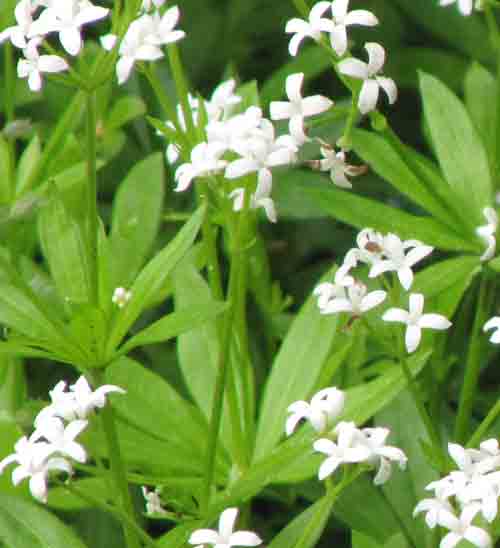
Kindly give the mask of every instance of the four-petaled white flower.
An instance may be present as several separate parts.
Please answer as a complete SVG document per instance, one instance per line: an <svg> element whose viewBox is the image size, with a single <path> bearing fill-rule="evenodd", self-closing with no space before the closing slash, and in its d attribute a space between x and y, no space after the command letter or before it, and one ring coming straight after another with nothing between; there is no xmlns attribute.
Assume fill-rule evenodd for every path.
<svg viewBox="0 0 500 548"><path fill-rule="evenodd" d="M220 159L226 149L218 143L208 143L204 142L195 146L191 152L191 163L186 163L179 166L175 173L175 178L177 185L174 191L181 192L189 188L193 180L198 177L204 177L213 175L224 169L228 162Z"/></svg>
<svg viewBox="0 0 500 548"><path fill-rule="evenodd" d="M132 297L132 292L122 287L119 287L114 290L112 298L112 302L120 308L122 308L129 302Z"/></svg>
<svg viewBox="0 0 500 548"><path fill-rule="evenodd" d="M275 205L271 195L272 185L271 181L265 179L260 181L259 182L255 192L251 196L249 205L251 209L263 208L269 221L275 223L277 222L277 217ZM229 193L229 198L233 199L233 211L240 211L244 208L245 188L238 188Z"/></svg>
<svg viewBox="0 0 500 548"><path fill-rule="evenodd" d="M489 340L496 344L500 343L500 316L496 316L491 318L485 323L483 327L483 331L487 331L493 329L495 330L491 335Z"/></svg>
<svg viewBox="0 0 500 548"><path fill-rule="evenodd" d="M332 47L338 56L344 55L348 47L347 32L346 27L351 25L374 26L378 25L378 19L370 12L366 10L354 10L348 13L349 0L333 0L331 8L333 16L334 27L330 32L330 38Z"/></svg>
<svg viewBox="0 0 500 548"><path fill-rule="evenodd" d="M367 293L367 287L357 280L353 284L347 287L347 292L342 296L336 296L329 300L320 310L322 314L333 314L341 312L348 312L356 317L360 316L383 302L386 297L386 291L378 290Z"/></svg>
<svg viewBox="0 0 500 548"><path fill-rule="evenodd" d="M175 29L180 17L180 12L178 6L174 6L169 9L161 16L158 12L148 15L143 16L149 21L150 27L150 31L146 38L146 42L158 46L167 45L178 41L185 37L185 32L180 30Z"/></svg>
<svg viewBox="0 0 500 548"><path fill-rule="evenodd" d="M401 241L399 237L390 233L384 237L382 250L386 259L377 261L372 267L369 274L370 277L376 277L385 272L392 271L396 271L400 282L405 290L409 290L413 281L413 274L412 267L418 262L430 254L433 250L432 246L427 246L416 240L411 240ZM407 253L405 252L411 248Z"/></svg>
<svg viewBox="0 0 500 548"><path fill-rule="evenodd" d="M440 519L443 512L453 512L453 508L448 499L448 498L442 489L437 489L435 498L429 498L419 501L413 512L414 517L423 512L426 512L425 519L426 523L429 528L433 529L440 523ZM425 488L428 489L429 485Z"/></svg>
<svg viewBox="0 0 500 548"><path fill-rule="evenodd" d="M287 410L290 414L287 419L285 428L287 437L291 435L301 420L307 420L317 432L322 432L332 425L332 422L339 416L343 409L345 400L345 393L334 387L330 387L321 390L314 395L309 403L301 400L295 402L290 405Z"/></svg>
<svg viewBox="0 0 500 548"><path fill-rule="evenodd" d="M329 99L323 96L319 95L303 98L301 93L304 77L304 73L296 73L287 77L286 84L286 93L290 102L280 101L271 102L270 107L270 115L272 120L278 120L289 119L289 130L291 135L299 146L309 140L304 130L304 118L325 112L333 106L333 102Z"/></svg>
<svg viewBox="0 0 500 548"><path fill-rule="evenodd" d="M320 149L323 157L319 164L321 171L329 171L332 182L337 186L348 189L352 189L352 185L346 176L356 176L365 172L366 168L363 166L354 166L346 164L346 153L342 149L336 152L334 148L322 146Z"/></svg>
<svg viewBox="0 0 500 548"><path fill-rule="evenodd" d="M481 261L488 261L494 256L496 248L496 234L498 227L498 216L495 210L490 207L483 208L483 214L487 222L487 224L476 227L476 234L482 239L486 246L486 249L480 258Z"/></svg>
<svg viewBox="0 0 500 548"><path fill-rule="evenodd" d="M362 431L364 438L364 443L370 451L370 457L366 460L367 463L378 467L374 480L374 485L380 485L386 482L390 477L392 469L391 462L397 462L401 470L406 469L407 458L402 450L393 446L389 446L385 444L386 440L390 433L389 429L380 427L375 428L364 428Z"/></svg>
<svg viewBox="0 0 500 548"><path fill-rule="evenodd" d="M322 17L327 10L331 7L331 3L327 1L320 1L313 6L310 12L308 21L297 18L289 19L284 32L294 34L291 39L289 45L289 52L291 56L296 56L300 45L304 38L309 37L317 42L320 40L322 32L332 32L334 28L333 21Z"/></svg>
<svg viewBox="0 0 500 548"><path fill-rule="evenodd" d="M31 27L33 23L33 15L37 7L33 4L32 0L20 0L17 5L14 12L17 25L9 27L0 33L0 44L6 40L9 39L14 46L20 49L26 48L28 43L27 38L30 32Z"/></svg>
<svg viewBox="0 0 500 548"><path fill-rule="evenodd" d="M452 512L442 511L439 516L439 525L451 530L442 540L440 544L440 548L454 548L461 540L467 540L478 548L488 548L492 546L492 542L488 533L482 528L472 525L472 522L479 510L479 505L473 504L464 507L461 512L459 518Z"/></svg>
<svg viewBox="0 0 500 548"><path fill-rule="evenodd" d="M450 321L442 315L433 313L427 314L423 314L424 304L424 295L418 294L410 294L409 299L409 311L398 308L391 308L384 313L382 320L390 322L400 322L406 324L405 342L408 353L414 352L417 348L421 339L421 329L428 328L439 330L443 330L447 329L452 325Z"/></svg>
<svg viewBox="0 0 500 548"><path fill-rule="evenodd" d="M456 2L458 5L459 10L461 14L466 16L471 14L473 9L473 0L440 0L440 6L447 6L452 4Z"/></svg>
<svg viewBox="0 0 500 548"><path fill-rule="evenodd" d="M141 490L146 502L145 504L146 508L146 513L148 516L161 515L166 515L167 513L165 509L162 506L160 495L162 490L157 486L154 490L150 490L146 487L142 485Z"/></svg>
<svg viewBox="0 0 500 548"><path fill-rule="evenodd" d="M211 544L218 548L230 548L233 546L257 546L262 544L262 540L254 533L250 531L241 531L233 532L234 526L238 512L238 508L228 508L222 512L219 521L218 531L210 529L200 529L193 532L188 541L191 544L198 545L199 548L206 544Z"/></svg>
<svg viewBox="0 0 500 548"><path fill-rule="evenodd" d="M86 461L86 454L85 449L74 439L88 426L88 421L84 420L74 420L65 426L62 420L56 417L48 417L41 421L38 421L36 429L30 437L30 441L37 441L43 438L49 443L52 452L61 454L63 456L71 458L78 462L83 463Z"/></svg>
<svg viewBox="0 0 500 548"><path fill-rule="evenodd" d="M337 69L343 74L350 77L363 80L358 102L358 107L361 113L365 114L375 109L378 100L380 87L385 91L391 105L397 100L397 88L395 82L390 78L378 75L385 63L385 50L380 44L374 43L368 43L364 45L368 53L369 59L368 65L357 58L349 58L340 62Z"/></svg>
<svg viewBox="0 0 500 548"><path fill-rule="evenodd" d="M318 307L322 310L326 307L331 300L338 299L345 299L345 286L341 284L337 283L333 284L329 282L324 282L315 287L313 293L318 299Z"/></svg>
<svg viewBox="0 0 500 548"><path fill-rule="evenodd" d="M41 38L33 38L27 45L23 52L25 58L19 59L17 66L17 73L20 78L28 78L28 82L29 86L32 91L40 91L42 87L42 73L58 73L68 69L68 63L62 58L55 55L39 55L38 48L41 42Z"/></svg>

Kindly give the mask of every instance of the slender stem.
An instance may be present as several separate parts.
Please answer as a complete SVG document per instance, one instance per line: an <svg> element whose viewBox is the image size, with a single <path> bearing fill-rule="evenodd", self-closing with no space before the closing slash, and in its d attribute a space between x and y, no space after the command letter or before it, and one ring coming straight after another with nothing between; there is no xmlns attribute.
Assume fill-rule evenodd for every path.
<svg viewBox="0 0 500 548"><path fill-rule="evenodd" d="M188 134L191 140L195 140L195 128L191 108L189 101L189 90L187 82L180 58L179 51L176 44L171 44L168 48L168 55L173 78L175 83L178 98L182 108Z"/></svg>
<svg viewBox="0 0 500 548"><path fill-rule="evenodd" d="M491 426L500 414L500 398L492 408L476 430L467 443L467 447L475 447L479 444L486 433Z"/></svg>
<svg viewBox="0 0 500 548"><path fill-rule="evenodd" d="M96 157L96 111L95 94L91 92L87 94L87 152L87 220L90 273L89 287L90 293L90 302L97 306L99 297L98 276L98 223L97 200L97 180Z"/></svg>
<svg viewBox="0 0 500 548"><path fill-rule="evenodd" d="M120 505L131 521L135 521L133 504L129 491L125 467L123 463L118 439L113 409L110 405L106 405L102 410L100 415L108 449L108 456L110 465L110 469L113 479L116 495ZM135 528L131 527L128 521L122 524L126 541L127 548L139 548L139 544Z"/></svg>
<svg viewBox="0 0 500 548"><path fill-rule="evenodd" d="M482 277L480 283L479 293L474 322L466 360L464 380L463 382L454 433L454 437L458 444L466 440L469 430L473 405L477 391L480 371L481 359L480 353L481 345L481 331L487 311L488 306L487 291L487 283L484 277Z"/></svg>

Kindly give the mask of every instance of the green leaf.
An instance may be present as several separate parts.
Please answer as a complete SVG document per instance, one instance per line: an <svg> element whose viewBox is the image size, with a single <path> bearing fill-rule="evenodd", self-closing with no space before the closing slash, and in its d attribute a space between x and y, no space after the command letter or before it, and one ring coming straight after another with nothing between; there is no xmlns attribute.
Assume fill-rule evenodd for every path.
<svg viewBox="0 0 500 548"><path fill-rule="evenodd" d="M279 352L274 361L265 389L260 411L260 417L257 431L256 446L254 458L258 459L269 453L283 435L288 406L294 401L305 399L315 387L318 378L331 350L337 331L339 319L339 315L329 316L321 315L318 309L315 296L311 296L299 312L282 344ZM331 279L333 272L329 272L322 280Z"/></svg>
<svg viewBox="0 0 500 548"><path fill-rule="evenodd" d="M41 147L39 139L37 135L35 135L30 142L28 146L24 151L19 161L16 180L16 194L19 195L29 189L27 185L31 178L31 174L36 168L41 156Z"/></svg>
<svg viewBox="0 0 500 548"><path fill-rule="evenodd" d="M59 294L62 300L74 303L84 303L88 301L90 288L90 269L85 242L86 238L82 228L70 214L57 189L53 185L48 204L41 211L39 217L39 231L41 245Z"/></svg>
<svg viewBox="0 0 500 548"><path fill-rule="evenodd" d="M112 273L111 278L113 287L128 287L134 279L151 249L160 225L164 193L163 157L161 153L154 153L135 165L119 188L113 204L112 228L109 243L112 254Z"/></svg>
<svg viewBox="0 0 500 548"><path fill-rule="evenodd" d="M176 526L156 541L158 548L184 548L187 544L189 537L194 530L198 529L202 526L199 521L189 521Z"/></svg>
<svg viewBox="0 0 500 548"><path fill-rule="evenodd" d="M157 321L127 341L119 350L119 354L126 354L135 347L164 342L180 335L185 332L200 327L208 321L213 319L220 314L227 308L227 304L216 301L210 301L206 304L198 304L188 309L172 313Z"/></svg>
<svg viewBox="0 0 500 548"><path fill-rule="evenodd" d="M482 215L483 208L491 205L492 195L491 181L488 160L483 146L462 103L445 85L432 76L422 73L420 77L421 91L423 98L425 119L428 126L439 163L448 182L459 194L466 204L470 204L468 214L479 222L483 220Z"/></svg>
<svg viewBox="0 0 500 548"><path fill-rule="evenodd" d="M5 204L10 203L12 196L11 181L13 165L8 143L0 134L0 203Z"/></svg>
<svg viewBox="0 0 500 548"><path fill-rule="evenodd" d="M352 533L352 548L407 548L408 546L407 542L402 534L397 534L391 537L389 541L381 543L379 543L371 538L370 536L367 536L357 531L353 530Z"/></svg>
<svg viewBox="0 0 500 548"><path fill-rule="evenodd" d="M150 261L139 274L131 289L132 297L125 307L121 309L115 319L106 350L106 355L111 355L140 314L162 289L168 277L175 267L188 251L193 243L200 227L204 214L204 208L202 207L196 211L171 242Z"/></svg>
<svg viewBox="0 0 500 548"><path fill-rule="evenodd" d="M301 186L306 194L315 200L328 213L333 217L361 229L371 227L382 232L396 232L401 239L418 239L425 243L442 249L462 252L467 251L476 252L480 249L467 241L450 233L447 227L438 221L430 217L416 216L383 204L331 186L321 185L314 185L302 183Z"/></svg>
<svg viewBox="0 0 500 548"><path fill-rule="evenodd" d="M130 95L118 99L113 106L105 122L105 131L116 130L135 118L142 116L146 113L146 107L143 101L140 97Z"/></svg>
<svg viewBox="0 0 500 548"><path fill-rule="evenodd" d="M80 511L92 507L92 504L88 501L74 493L69 491L63 487L54 487L49 488L47 505L56 510L67 511ZM109 484L106 478L93 478L85 478L77 480L72 480L71 484L78 490L95 498L112 503L112 495L109 489Z"/></svg>
<svg viewBox="0 0 500 548"><path fill-rule="evenodd" d="M34 503L21 498L0 493L0 541L10 548L86 548L83 543L70 528L63 524L59 519L43 508Z"/></svg>

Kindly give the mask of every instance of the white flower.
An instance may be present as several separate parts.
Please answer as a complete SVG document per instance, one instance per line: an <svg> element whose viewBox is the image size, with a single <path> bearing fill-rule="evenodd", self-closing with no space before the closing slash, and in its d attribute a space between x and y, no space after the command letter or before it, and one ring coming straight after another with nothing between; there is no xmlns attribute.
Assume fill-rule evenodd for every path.
<svg viewBox="0 0 500 548"><path fill-rule="evenodd" d="M185 191L190 185L194 178L201 177L210 176L215 174L224 169L228 162L220 159L226 149L217 143L208 144L204 142L195 146L191 152L191 163L186 163L179 166L176 171L175 178L177 185L174 191L179 192Z"/></svg>
<svg viewBox="0 0 500 548"><path fill-rule="evenodd" d="M141 9L147 12L151 10L153 6L157 8L161 7L165 2L165 0L143 0Z"/></svg>
<svg viewBox="0 0 500 548"><path fill-rule="evenodd" d="M180 17L180 12L178 6L173 6L164 13L162 17L157 11L151 15L145 15L142 17L146 18L150 26L150 30L145 38L145 42L156 46L167 45L178 41L185 37L185 31L175 30L175 26L176 26Z"/></svg>
<svg viewBox="0 0 500 548"><path fill-rule="evenodd" d="M123 308L130 300L132 296L132 292L122 287L119 287L114 290L112 298L112 302L118 306L119 308Z"/></svg>
<svg viewBox="0 0 500 548"><path fill-rule="evenodd" d="M318 297L318 307L322 310L326 307L331 300L340 299L345 298L345 290L343 285L337 283L333 284L328 282L324 282L315 287L313 294L314 296Z"/></svg>
<svg viewBox="0 0 500 548"><path fill-rule="evenodd" d="M308 21L297 18L290 19L286 26L285 32L294 34L289 43L289 51L291 56L296 56L300 45L304 38L309 37L317 42L320 40L322 32L332 32L334 28L333 22L322 17L325 12L330 8L330 2L324 1L320 1L311 8Z"/></svg>
<svg viewBox="0 0 500 548"><path fill-rule="evenodd" d="M291 404L287 410L290 414L286 422L286 435L289 436L293 433L299 422L304 419L310 422L313 428L318 432L325 431L340 414L343 410L345 399L345 393L335 387L331 387L320 390L313 396L310 403L303 401L297 401Z"/></svg>
<svg viewBox="0 0 500 548"><path fill-rule="evenodd" d="M447 6L457 2L459 10L462 15L469 15L472 13L473 5L473 0L440 0L439 5L442 6Z"/></svg>
<svg viewBox="0 0 500 548"><path fill-rule="evenodd" d="M483 331L487 331L493 329L495 330L491 335L489 340L496 344L500 343L500 316L496 316L491 318L485 323L483 327Z"/></svg>
<svg viewBox="0 0 500 548"><path fill-rule="evenodd" d="M62 420L56 417L48 417L38 422L37 427L34 433L30 436L30 441L37 441L44 437L49 443L49 447L53 453L59 453L63 456L69 457L81 463L86 462L86 454L85 449L74 439L88 426L88 421L84 420L73 420L66 427Z"/></svg>
<svg viewBox="0 0 500 548"><path fill-rule="evenodd" d="M320 439L314 442L313 446L315 451L325 454L327 457L320 466L318 473L319 480L323 480L328 476L334 473L337 468L342 464L347 463L360 463L370 458L371 453L367 446L363 443L363 435L352 422L340 422L335 429L335 432L338 436L337 443L325 438Z"/></svg>
<svg viewBox="0 0 500 548"><path fill-rule="evenodd" d="M416 506L413 513L414 517L422 512L426 512L425 521L429 528L434 529L439 522L442 512L453 512L453 507L447 499L447 497L439 497L420 500Z"/></svg>
<svg viewBox="0 0 500 548"><path fill-rule="evenodd" d="M25 435L15 443L15 453L4 458L0 463L0 475L10 463L19 463L12 473L12 481L14 485L18 485L24 479L29 478L29 487L30 491L34 497L42 502L47 502L47 480L49 472L53 470L65 471L68 475L72 473L72 468L70 463L66 459L58 457L48 458L52 451L49 444L45 442L35 442L28 440Z"/></svg>
<svg viewBox="0 0 500 548"><path fill-rule="evenodd" d="M257 186L256 192L251 195L250 200L250 208L253 209L263 208L269 221L275 223L277 222L277 216L274 202L270 195L273 186L269 180L260 180ZM244 204L245 188L237 188L230 193L229 197L233 199L233 211L239 211L243 209Z"/></svg>
<svg viewBox="0 0 500 548"><path fill-rule="evenodd" d="M390 429L379 427L377 428L366 428L361 431L364 436L364 442L370 451L370 456L367 460L368 463L378 467L377 473L374 479L374 485L380 485L386 482L390 477L392 469L391 463L396 461L401 469L406 469L407 458L403 451L396 447L385 445L385 442L390 433Z"/></svg>
<svg viewBox="0 0 500 548"><path fill-rule="evenodd" d="M476 233L483 241L486 246L486 249L480 259L482 261L488 261L494 256L496 248L496 239L495 235L498 228L498 216L495 210L490 207L483 208L483 214L488 223L476 228Z"/></svg>
<svg viewBox="0 0 500 548"><path fill-rule="evenodd" d="M233 78L220 84L215 88L209 101L205 101L205 105L209 119L210 120L214 120L227 119L236 105L240 104L242 100L241 96L235 94L236 82Z"/></svg>
<svg viewBox="0 0 500 548"><path fill-rule="evenodd" d="M323 96L319 95L303 98L301 92L304 76L303 72L287 76L286 85L286 92L290 102L281 101L271 102L270 107L270 115L272 120L278 120L289 119L289 130L291 135L299 146L309 140L304 131L303 123L305 117L313 116L327 111L333 106L333 102L329 99Z"/></svg>
<svg viewBox="0 0 500 548"><path fill-rule="evenodd" d="M405 342L408 353L414 352L417 348L421 339L421 329L428 328L440 330L448 329L452 324L448 319L439 314L423 314L424 304L424 296L421 294L415 294L411 293L409 297L409 311L398 308L391 308L384 313L382 320L390 322L400 322L406 324Z"/></svg>
<svg viewBox="0 0 500 548"><path fill-rule="evenodd" d="M439 525L451 530L442 540L440 544L440 548L453 548L462 540L467 540L478 548L488 548L492 546L492 542L488 533L482 529L471 524L479 509L479 505L473 504L465 507L458 518L453 512L441 512L439 516Z"/></svg>
<svg viewBox="0 0 500 548"><path fill-rule="evenodd" d="M378 19L370 12L366 10L354 10L348 13L349 0L333 0L331 9L333 16L334 27L330 32L330 38L332 47L338 56L342 56L346 52L348 44L346 27L351 25L374 26L378 24Z"/></svg>
<svg viewBox="0 0 500 548"><path fill-rule="evenodd" d="M382 303L386 297L386 291L378 290L367 293L367 286L356 280L353 284L347 287L347 292L342 296L335 297L329 300L327 304L321 309L321 314L333 314L341 312L350 312L354 317L358 317Z"/></svg>
<svg viewBox="0 0 500 548"><path fill-rule="evenodd" d="M397 90L395 82L390 78L378 76L385 62L385 50L380 44L374 43L368 43L364 45L368 53L369 61L367 64L355 58L349 58L342 61L338 64L338 69L341 73L351 77L363 80L358 102L358 107L361 113L365 114L375 109L379 95L379 89L382 88L388 97L390 105L397 100Z"/></svg>
<svg viewBox="0 0 500 548"><path fill-rule="evenodd" d="M498 512L498 498L500 494L500 472L495 472L489 474L481 475L473 479L469 484L465 485L457 495L457 499L463 504L469 504L476 501L480 506L480 510L485 519L490 523L494 521Z"/></svg>
<svg viewBox="0 0 500 548"><path fill-rule="evenodd" d="M369 274L370 277L376 277L385 272L392 271L396 271L400 282L405 290L409 290L413 281L413 276L412 267L418 262L427 256L433 251L432 247L424 245L416 240L406 240L403 243L397 235L391 233L384 237L382 247L383 253L388 259L377 261L372 267ZM405 252L411 248L412 248L406 255Z"/></svg>
<svg viewBox="0 0 500 548"><path fill-rule="evenodd" d="M153 490L148 490L145 486L141 486L141 490L146 502L146 513L148 516L155 515L166 515L167 513L162 506L160 495L162 490L158 487Z"/></svg>
<svg viewBox="0 0 500 548"><path fill-rule="evenodd" d="M254 533L249 531L241 531L233 532L235 522L238 512L238 508L228 508L220 515L218 531L210 529L200 529L193 532L188 541L191 544L202 546L206 544L211 544L219 548L229 548L233 546L257 546L262 544L262 540Z"/></svg>
<svg viewBox="0 0 500 548"><path fill-rule="evenodd" d="M18 61L17 70L19 78L28 78L28 85L32 91L40 91L42 86L42 73L56 73L64 71L68 69L68 63L62 58L55 55L40 55L37 49L42 39L36 38L29 42L23 52L25 58Z"/></svg>
<svg viewBox="0 0 500 548"><path fill-rule="evenodd" d="M0 44L6 40L9 39L14 46L21 49L26 48L28 43L27 40L33 21L33 14L37 8L37 6L33 4L32 0L20 0L15 9L15 18L18 25L9 27L0 33Z"/></svg>
<svg viewBox="0 0 500 548"><path fill-rule="evenodd" d="M109 9L93 5L89 0L51 0L50 6L45 9L37 20L31 26L29 36L43 35L53 32L57 32L62 46L70 55L77 55L81 50L83 43L81 35L81 27L87 24L100 20L108 15Z"/></svg>
<svg viewBox="0 0 500 548"><path fill-rule="evenodd" d="M346 164L346 154L344 150L339 150L337 153L333 148L322 146L320 149L324 159L320 160L320 171L329 171L332 182L336 185L342 188L351 189L352 185L346 176L358 176L366 171L364 166L354 166Z"/></svg>

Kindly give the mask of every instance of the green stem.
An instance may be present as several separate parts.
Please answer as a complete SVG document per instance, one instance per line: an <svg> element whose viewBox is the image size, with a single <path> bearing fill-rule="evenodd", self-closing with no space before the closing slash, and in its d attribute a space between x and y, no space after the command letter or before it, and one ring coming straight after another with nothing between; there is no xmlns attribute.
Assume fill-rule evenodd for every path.
<svg viewBox="0 0 500 548"><path fill-rule="evenodd" d="M172 74L175 84L178 98L182 108L189 138L193 143L195 140L195 134L196 130L194 124L191 107L189 101L189 89L181 61L178 48L176 44L171 44L168 48L168 55Z"/></svg>
<svg viewBox="0 0 500 548"><path fill-rule="evenodd" d="M478 446L487 432L488 430L495 421L500 414L500 398L492 408L476 430L467 443L467 447L469 448Z"/></svg>
<svg viewBox="0 0 500 548"><path fill-rule="evenodd" d="M480 353L481 347L481 332L487 312L488 305L487 292L487 282L483 276L480 282L479 294L471 337L468 350L466 362L464 379L460 396L459 408L455 425L454 438L457 443L462 443L466 440L469 430L473 405L477 390L480 371L481 359Z"/></svg>
<svg viewBox="0 0 500 548"><path fill-rule="evenodd" d="M132 527L129 522L133 521L135 522L133 505L128 486L126 470L122 460L116 427L114 413L112 407L108 404L102 410L100 414L104 433L107 445L109 462L116 495L119 504L129 519L122 524L126 541L127 548L139 548L140 545L138 541L136 528Z"/></svg>
<svg viewBox="0 0 500 548"><path fill-rule="evenodd" d="M97 179L96 156L96 127L97 123L96 116L96 111L95 94L91 92L87 94L87 107L86 111L87 117L86 135L87 141L87 213L88 245L90 269L90 278L89 282L90 296L90 302L96 306L98 305L99 296L98 277L98 223L97 200Z"/></svg>

